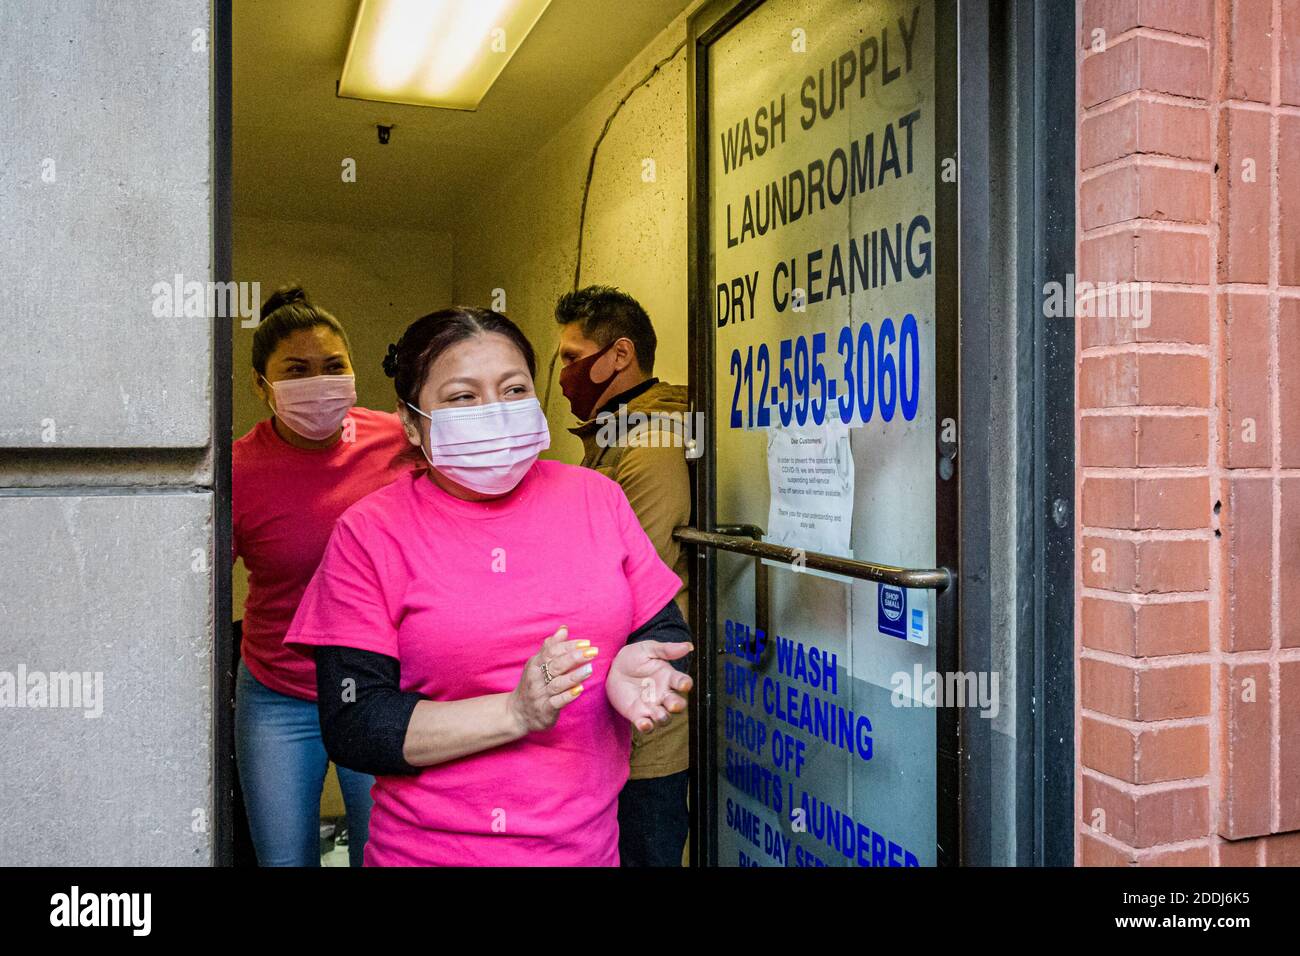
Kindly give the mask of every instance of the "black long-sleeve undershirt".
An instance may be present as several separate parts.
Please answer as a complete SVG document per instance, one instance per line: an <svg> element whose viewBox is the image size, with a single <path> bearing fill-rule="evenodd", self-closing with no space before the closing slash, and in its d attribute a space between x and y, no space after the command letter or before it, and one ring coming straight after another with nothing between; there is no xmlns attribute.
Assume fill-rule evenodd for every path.
<svg viewBox="0 0 1300 956"><path fill-rule="evenodd" d="M340 766L371 775L416 774L425 768L408 764L403 753L406 735L415 706L426 697L418 693L400 690L400 661L386 654L349 647L321 646L315 649L319 716L323 741L330 759ZM691 640L689 630L674 600L668 602L667 606L628 637L629 644L644 640L683 642ZM691 655L669 662L675 669L688 673Z"/></svg>

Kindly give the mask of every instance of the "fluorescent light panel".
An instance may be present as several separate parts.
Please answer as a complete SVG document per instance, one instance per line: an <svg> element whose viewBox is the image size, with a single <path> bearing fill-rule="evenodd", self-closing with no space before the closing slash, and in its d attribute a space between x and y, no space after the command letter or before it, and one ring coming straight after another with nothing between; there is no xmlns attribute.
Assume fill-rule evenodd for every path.
<svg viewBox="0 0 1300 956"><path fill-rule="evenodd" d="M549 5L550 0L361 0L338 91L340 96L385 102L466 110L474 110Z"/></svg>

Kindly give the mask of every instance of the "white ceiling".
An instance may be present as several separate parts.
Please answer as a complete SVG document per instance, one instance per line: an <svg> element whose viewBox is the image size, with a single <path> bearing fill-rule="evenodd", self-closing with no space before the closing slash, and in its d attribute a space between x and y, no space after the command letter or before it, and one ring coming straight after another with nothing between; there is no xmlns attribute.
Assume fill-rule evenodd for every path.
<svg viewBox="0 0 1300 956"><path fill-rule="evenodd" d="M598 93L645 45L689 5L689 0L554 0L474 113L337 98L335 94L359 0L235 0L233 7L233 186L235 215L324 222L436 228L449 227L465 191L482 187L510 164L528 156ZM345 184L340 177L344 158L356 160L357 182ZM376 123L395 124L389 145L378 144Z"/></svg>

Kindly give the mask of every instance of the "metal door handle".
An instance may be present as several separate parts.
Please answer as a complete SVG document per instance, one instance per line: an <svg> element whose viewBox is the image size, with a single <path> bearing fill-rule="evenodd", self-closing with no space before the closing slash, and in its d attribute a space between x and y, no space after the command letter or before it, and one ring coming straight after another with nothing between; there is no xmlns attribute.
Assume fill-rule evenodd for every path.
<svg viewBox="0 0 1300 956"><path fill-rule="evenodd" d="M763 530L755 525L720 525L717 531L710 532L686 526L676 528L672 536L680 542L826 571L861 580L868 580L900 587L944 592L952 585L953 574L948 568L918 569L882 565L816 552L806 551L762 541Z"/></svg>

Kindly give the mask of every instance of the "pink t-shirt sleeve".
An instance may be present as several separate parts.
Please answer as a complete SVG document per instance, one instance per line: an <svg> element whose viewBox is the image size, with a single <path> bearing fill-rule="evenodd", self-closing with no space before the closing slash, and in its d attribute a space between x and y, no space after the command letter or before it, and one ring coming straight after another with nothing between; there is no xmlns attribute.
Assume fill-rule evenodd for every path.
<svg viewBox="0 0 1300 956"><path fill-rule="evenodd" d="M662 560L644 530L620 486L610 481L610 495L625 553L623 568L632 594L634 607L632 629L636 630L656 615L676 596L683 583L678 577Z"/></svg>
<svg viewBox="0 0 1300 956"><path fill-rule="evenodd" d="M335 526L319 566L305 592L284 640L286 644L342 646L377 652L392 657L398 657L398 635L389 613L384 590L372 556L346 517Z"/></svg>

